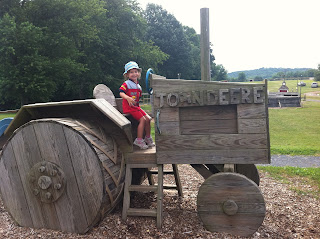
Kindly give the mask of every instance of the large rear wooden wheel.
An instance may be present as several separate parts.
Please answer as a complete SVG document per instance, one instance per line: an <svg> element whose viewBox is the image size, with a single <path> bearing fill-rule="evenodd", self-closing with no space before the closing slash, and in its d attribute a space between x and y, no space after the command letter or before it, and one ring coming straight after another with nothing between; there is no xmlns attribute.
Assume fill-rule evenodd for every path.
<svg viewBox="0 0 320 239"><path fill-rule="evenodd" d="M241 236L248 236L256 232L264 220L266 209L264 199L258 186L253 181L242 175L237 173L217 173L206 179L199 189L197 200L198 214L203 223L204 227L211 232L224 232Z"/></svg>
<svg viewBox="0 0 320 239"><path fill-rule="evenodd" d="M82 122L72 119L42 119L29 122L16 130L3 149L0 164L0 188L3 201L7 209L17 223L22 226L37 228L47 228L64 231L80 233L85 233L115 207L122 197L125 170L124 159L114 139L103 132L101 128L89 122Z"/></svg>

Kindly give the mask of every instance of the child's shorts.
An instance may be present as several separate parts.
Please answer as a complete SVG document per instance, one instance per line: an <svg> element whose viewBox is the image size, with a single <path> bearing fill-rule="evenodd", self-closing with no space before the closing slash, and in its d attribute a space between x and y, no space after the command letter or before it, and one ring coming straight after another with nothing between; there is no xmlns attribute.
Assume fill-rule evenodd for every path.
<svg viewBox="0 0 320 239"><path fill-rule="evenodd" d="M130 114L134 117L132 118L135 118L138 122L140 119L140 118L146 115L147 115L145 111L139 107L132 107L130 111L124 112Z"/></svg>

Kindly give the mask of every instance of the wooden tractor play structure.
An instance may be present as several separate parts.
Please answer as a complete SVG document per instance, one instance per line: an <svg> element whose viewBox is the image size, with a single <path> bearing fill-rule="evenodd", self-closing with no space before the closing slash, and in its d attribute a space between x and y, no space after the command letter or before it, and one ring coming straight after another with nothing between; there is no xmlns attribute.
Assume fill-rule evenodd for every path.
<svg viewBox="0 0 320 239"><path fill-rule="evenodd" d="M121 99L115 99L112 93L106 86L98 85L94 91L95 99L26 105L21 108L1 137L0 184L1 196L5 207L16 223L24 227L45 228L80 233L85 233L105 217L123 199L122 219L128 216L155 216L158 228L162 223L163 172L163 164L173 164L178 192L182 196L177 164L189 164L206 179L199 189L197 200L198 215L206 229L213 232L225 232L243 236L251 235L259 228L265 217L265 203L259 187L259 176L255 164L270 163L270 151L268 121L267 83L227 83L192 80L178 80L170 79L148 72L147 82L148 90L154 89L151 98L155 123L155 135L156 147L145 150L133 149L132 144L136 129L129 116L121 114ZM157 209L140 209L130 208L130 195L131 191L153 191L157 193ZM151 173L149 169L157 167L158 183L154 184L150 178L150 185L141 185L142 181Z"/></svg>
<svg viewBox="0 0 320 239"><path fill-rule="evenodd" d="M0 165L0 190L5 207L17 223L22 226L38 228L48 228L65 231L84 233L98 222L117 205L120 200L124 189L123 219L130 215L157 216L157 226L161 227L162 217L162 164L190 164L206 179L200 187L197 202L199 216L206 228L211 231L226 232L242 235L249 235L255 232L263 221L265 214L265 205L263 197L258 187L259 177L255 163L270 163L266 84L224 83L166 79L157 75L150 74L150 83L153 89L153 105L155 114L156 136L156 147L146 150L132 150L132 141L131 122L105 99L97 99L78 101L24 105L1 137L8 137L2 149ZM130 209L130 191L140 191L158 191L158 206L156 210ZM159 167L158 185L138 185L144 178L144 168Z"/></svg>

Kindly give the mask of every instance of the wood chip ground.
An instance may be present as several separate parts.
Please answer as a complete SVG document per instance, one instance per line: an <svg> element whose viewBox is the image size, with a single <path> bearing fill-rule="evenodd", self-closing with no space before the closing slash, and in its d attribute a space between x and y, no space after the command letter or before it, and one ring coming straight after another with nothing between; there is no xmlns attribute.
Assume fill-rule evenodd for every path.
<svg viewBox="0 0 320 239"><path fill-rule="evenodd" d="M198 190L204 179L188 165L179 165L180 175L183 187L184 197L180 199L177 195L177 191L171 191L165 190L163 202L164 204L164 219L162 229L156 229L155 218L129 217L125 222L121 220L121 212L122 206L120 205L98 225L84 235L75 234L43 229L39 229L23 228L16 225L4 208L1 200L0 209L0 238L107 238L170 238L174 239L187 238L242 238L226 234L211 233L204 229L197 215L196 202ZM290 185L281 183L273 179L265 173L260 172L261 182L260 188L264 196L266 203L267 211L265 219L263 223L256 233L253 234L251 238L320 238L320 200L310 196L301 196L290 190ZM149 206L153 208L156 204L155 196L151 193L137 193L133 196L134 206L139 207ZM308 186L296 181L294 186L308 187ZM166 176L165 183L174 179Z"/></svg>

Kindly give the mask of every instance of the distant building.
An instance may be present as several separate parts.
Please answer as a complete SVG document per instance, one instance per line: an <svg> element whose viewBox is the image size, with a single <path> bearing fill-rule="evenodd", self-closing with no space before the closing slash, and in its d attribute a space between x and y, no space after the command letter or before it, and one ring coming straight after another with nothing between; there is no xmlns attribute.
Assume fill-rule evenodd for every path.
<svg viewBox="0 0 320 239"><path fill-rule="evenodd" d="M280 88L279 87L279 92L289 92L289 89L286 85L286 84L285 80L284 80Z"/></svg>
<svg viewBox="0 0 320 239"><path fill-rule="evenodd" d="M278 91L279 92L269 92L268 97L268 107L301 107L300 101L301 103L301 97L298 92L289 92L289 88L286 85L285 79L281 86Z"/></svg>

